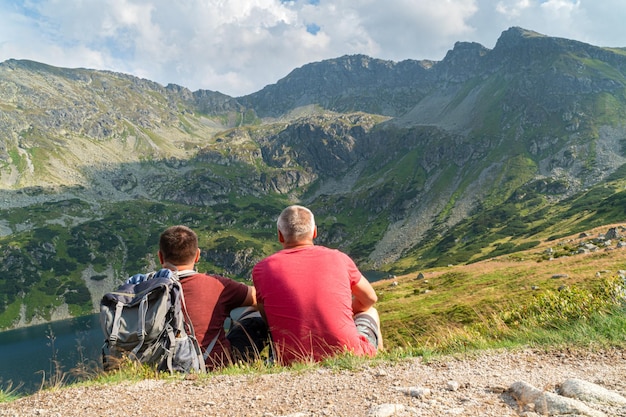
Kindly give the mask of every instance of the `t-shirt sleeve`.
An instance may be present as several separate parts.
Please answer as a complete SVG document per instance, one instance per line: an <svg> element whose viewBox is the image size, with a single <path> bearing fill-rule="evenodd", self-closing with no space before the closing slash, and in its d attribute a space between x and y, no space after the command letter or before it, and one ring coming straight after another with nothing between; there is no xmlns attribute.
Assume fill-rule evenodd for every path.
<svg viewBox="0 0 626 417"><path fill-rule="evenodd" d="M263 283L264 285L265 267L268 260L262 260L256 264L253 268L252 273L252 278L253 284L256 290L256 296L258 302L263 302L263 295L264 297L263 288L264 290Z"/></svg>
<svg viewBox="0 0 626 417"><path fill-rule="evenodd" d="M362 274L352 259L348 255L341 253L344 257L344 262L346 266L346 269L348 273L351 287L355 285L361 280Z"/></svg>
<svg viewBox="0 0 626 417"><path fill-rule="evenodd" d="M229 310L242 306L248 294L248 286L245 284L223 276L216 275L215 277L221 282L224 287L224 291L223 291L219 301L225 304Z"/></svg>

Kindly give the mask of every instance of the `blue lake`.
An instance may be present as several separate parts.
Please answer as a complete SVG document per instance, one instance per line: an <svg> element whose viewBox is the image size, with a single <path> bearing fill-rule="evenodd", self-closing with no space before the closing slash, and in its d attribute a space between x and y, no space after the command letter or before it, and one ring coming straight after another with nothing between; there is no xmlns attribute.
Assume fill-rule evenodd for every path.
<svg viewBox="0 0 626 417"><path fill-rule="evenodd" d="M40 325L8 331L0 332L0 388L13 390L19 386L16 393L25 394L34 392L41 388L43 381L48 381L56 369L60 369L69 381L75 380L72 371L82 366L92 370L101 368L101 362L100 353L104 337L100 327L98 314L74 319L58 321Z"/></svg>

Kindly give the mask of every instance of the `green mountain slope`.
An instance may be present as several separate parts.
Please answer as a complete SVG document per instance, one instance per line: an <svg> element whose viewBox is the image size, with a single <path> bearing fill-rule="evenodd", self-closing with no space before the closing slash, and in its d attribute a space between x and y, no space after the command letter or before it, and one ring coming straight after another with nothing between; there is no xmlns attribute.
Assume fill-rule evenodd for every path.
<svg viewBox="0 0 626 417"><path fill-rule="evenodd" d="M236 98L205 90L192 92L178 85L164 86L128 75L94 70L57 68L35 62L10 60L0 64L0 269L0 329L93 312L102 294L128 275L156 267L157 235L168 225L184 222L198 231L203 249L201 268L246 280L255 262L277 249L274 220L284 206L297 201L314 209L319 227L319 242L348 252L370 276L406 273L432 267L470 262L533 247L541 241L624 220L626 79L626 50L601 48L571 40L548 37L516 27L504 32L492 50L474 43L458 42L441 62L408 60L397 63L361 56L348 56L306 65L257 93Z"/></svg>

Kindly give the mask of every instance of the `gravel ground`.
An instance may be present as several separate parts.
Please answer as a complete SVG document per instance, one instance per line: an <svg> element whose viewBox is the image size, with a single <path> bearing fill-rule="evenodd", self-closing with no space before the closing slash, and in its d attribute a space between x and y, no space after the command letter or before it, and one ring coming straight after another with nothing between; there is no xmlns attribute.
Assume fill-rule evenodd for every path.
<svg viewBox="0 0 626 417"><path fill-rule="evenodd" d="M552 393L557 385L570 378L578 378L601 386L622 395L626 395L626 351L618 350L598 351L565 351L551 352L523 350L513 351L486 352L465 357L445 357L425 361L421 358L413 358L391 363L372 362L355 371L314 368L298 371L291 370L273 374L217 375L207 378L179 380L152 380L103 386L71 387L37 393L10 403L0 404L0 416L164 416L287 416L294 417L317 416L503 416L538 415L515 401L508 390L512 383L522 381ZM626 407L603 406L602 412L609 416L626 416Z"/></svg>

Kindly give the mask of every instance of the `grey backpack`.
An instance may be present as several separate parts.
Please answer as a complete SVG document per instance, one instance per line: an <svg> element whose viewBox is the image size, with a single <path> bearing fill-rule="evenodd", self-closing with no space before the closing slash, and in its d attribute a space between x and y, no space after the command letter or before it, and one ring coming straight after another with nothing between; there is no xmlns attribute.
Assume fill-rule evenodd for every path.
<svg viewBox="0 0 626 417"><path fill-rule="evenodd" d="M121 358L126 357L151 366L161 371L178 372L205 372L205 364L201 349L193 331L193 326L186 312L183 292L177 274L168 269L163 269L149 274L137 274L129 278L126 283L111 292L104 295L100 304L100 322L105 338L102 353L103 366L105 370L115 369Z"/></svg>

